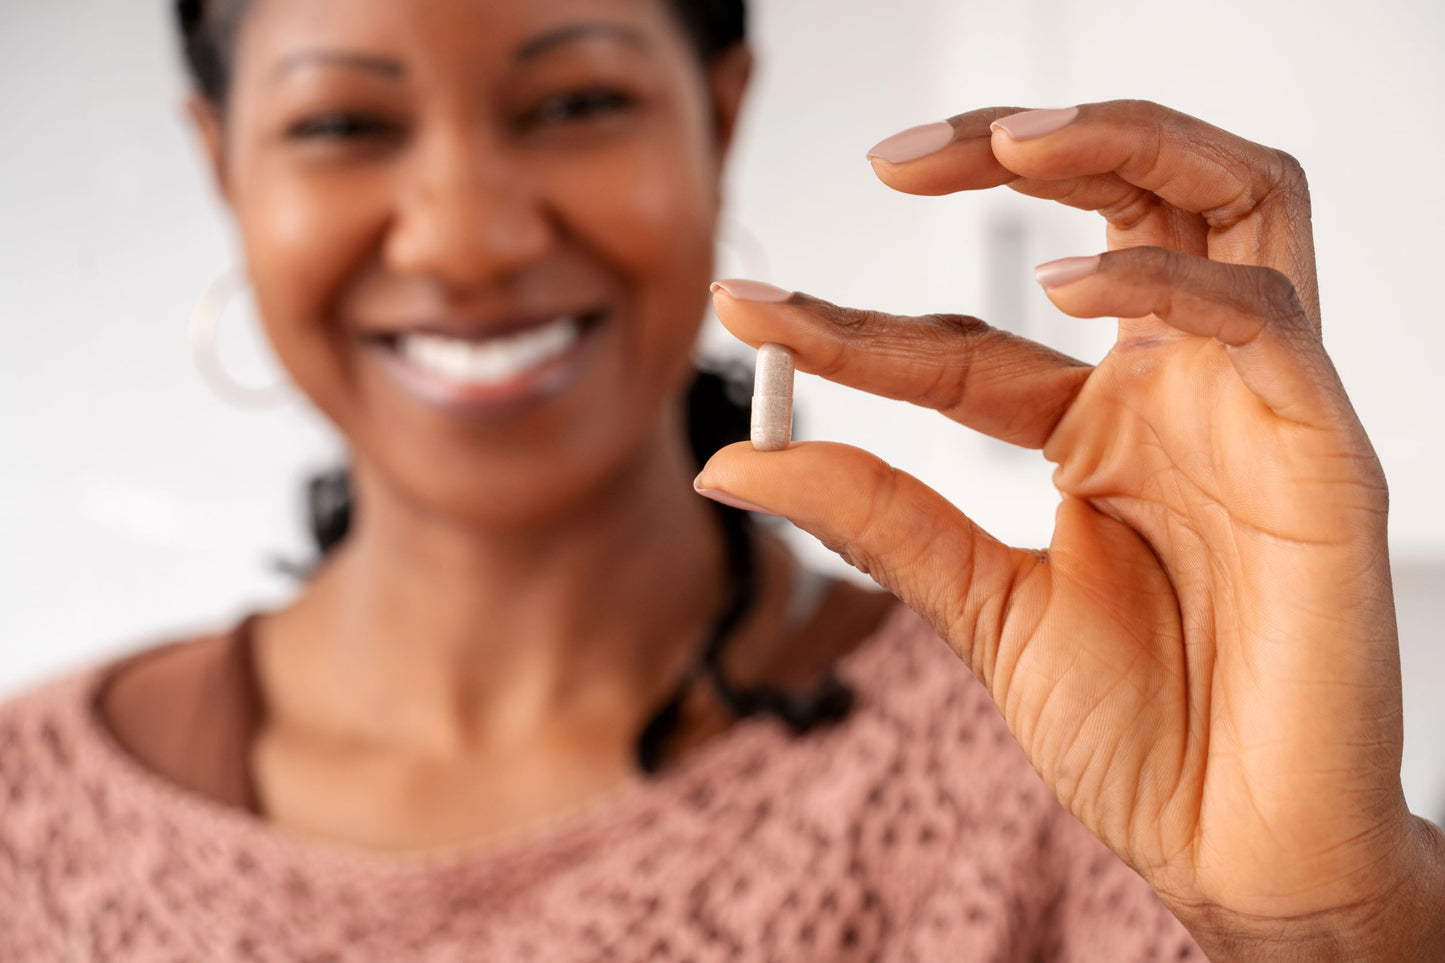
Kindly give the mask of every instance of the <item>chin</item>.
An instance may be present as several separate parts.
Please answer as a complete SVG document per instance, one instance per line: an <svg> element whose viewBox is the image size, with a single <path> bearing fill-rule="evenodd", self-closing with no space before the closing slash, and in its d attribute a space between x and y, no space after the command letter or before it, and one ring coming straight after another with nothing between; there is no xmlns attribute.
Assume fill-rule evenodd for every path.
<svg viewBox="0 0 1445 963"><path fill-rule="evenodd" d="M601 424L591 419L563 420L561 424L534 424L534 431L506 445L492 439L457 445L457 438L428 440L413 434L407 447L376 451L371 458L358 454L357 473L380 482L377 496L396 500L423 515L463 527L500 536L516 536L574 524L633 484L649 463L667 451L668 426L681 421L672 414L655 418L645 432L626 432L628 421L611 408L593 406L593 412L615 412Z"/></svg>

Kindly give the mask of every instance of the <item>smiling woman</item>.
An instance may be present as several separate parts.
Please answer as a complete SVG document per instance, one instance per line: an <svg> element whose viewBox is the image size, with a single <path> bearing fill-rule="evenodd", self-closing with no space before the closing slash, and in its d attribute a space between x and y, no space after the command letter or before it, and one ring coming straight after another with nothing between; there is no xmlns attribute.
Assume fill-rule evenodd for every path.
<svg viewBox="0 0 1445 963"><path fill-rule="evenodd" d="M697 326L709 272L720 158L729 137L747 64L738 52L704 70L671 16L638 17L637 4L597 5L569 14L459 6L426 18L380 5L375 12L322 20L308 3L282 14L260 6L238 24L236 70L222 101L199 97L194 105L223 192L237 216L260 311L279 356L299 385L354 443L358 497L367 499L383 479L430 505L489 524L529 525L585 495L637 457L686 460L677 424L662 425L655 416L682 387Z"/></svg>
<svg viewBox="0 0 1445 963"><path fill-rule="evenodd" d="M755 451L729 385L690 360L707 299L724 168L751 67L740 0L182 0L177 11L196 87L188 104L217 188L237 226L264 330L291 379L347 440L349 460L316 566L289 605L250 615L228 632L149 648L53 682L0 706L0 956L7 960L307 959L1202 959L1426 958L1440 944L1441 838L1404 808L1397 778L1399 689L1383 547L1383 479L1319 341L1304 178L1289 158L1153 104L1109 102L1054 112L985 108L879 143L869 156L888 185L920 194L1003 186L1105 212L1113 251L1041 267L1038 280L1067 313L1124 315L1117 348L1094 368L967 318L857 312L756 282L718 281L714 307L738 336L797 369L924 405L1056 460L1062 505L1050 553L1009 550L915 480L852 448L769 438ZM903 598L808 574L748 512L786 515Z"/></svg>

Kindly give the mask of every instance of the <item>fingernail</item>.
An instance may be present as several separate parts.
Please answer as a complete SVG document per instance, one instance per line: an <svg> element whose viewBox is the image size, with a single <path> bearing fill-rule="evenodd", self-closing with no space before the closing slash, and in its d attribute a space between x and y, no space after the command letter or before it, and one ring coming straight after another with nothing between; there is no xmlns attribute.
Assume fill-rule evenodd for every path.
<svg viewBox="0 0 1445 963"><path fill-rule="evenodd" d="M698 494L724 505L742 510L776 517L776 513L757 505L735 497L725 492L719 490L700 487L694 482L694 489Z"/></svg>
<svg viewBox="0 0 1445 963"><path fill-rule="evenodd" d="M936 152L952 142L954 134L953 126L946 121L927 124L913 127L888 137L871 148L866 155L868 159L879 159L889 163L898 164L918 159Z"/></svg>
<svg viewBox="0 0 1445 963"><path fill-rule="evenodd" d="M727 279L713 282L710 289L714 294L720 289L731 297L738 300L775 303L781 303L790 300L794 293L764 282L744 279Z"/></svg>
<svg viewBox="0 0 1445 963"><path fill-rule="evenodd" d="M1080 280L1097 272L1101 263L1101 255L1081 257L1072 257L1055 260L1037 266L1035 270L1037 283L1046 288L1061 286Z"/></svg>
<svg viewBox="0 0 1445 963"><path fill-rule="evenodd" d="M991 130L1001 130L1013 140L1028 140L1038 138L1054 132L1068 125L1078 116L1079 111L1078 107L1051 109L1037 109L1014 114L997 120L991 124Z"/></svg>

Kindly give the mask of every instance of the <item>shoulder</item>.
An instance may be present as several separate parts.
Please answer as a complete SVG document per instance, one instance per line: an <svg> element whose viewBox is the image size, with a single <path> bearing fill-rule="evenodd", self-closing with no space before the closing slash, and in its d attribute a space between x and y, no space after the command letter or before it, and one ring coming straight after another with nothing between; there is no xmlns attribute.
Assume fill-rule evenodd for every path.
<svg viewBox="0 0 1445 963"><path fill-rule="evenodd" d="M92 719L125 755L175 789L249 811L256 805L249 769L249 753L262 717L263 700L254 675L252 629L257 617L251 615L229 630L147 650L115 666L93 693Z"/></svg>
<svg viewBox="0 0 1445 963"><path fill-rule="evenodd" d="M38 950L29 954L11 941L23 935L64 934L72 931L71 911L111 885L123 888L129 851L168 817L154 805L173 794L146 791L161 784L155 763L164 761L164 742L131 748L144 716L170 719L172 741L185 738L185 727L172 711L180 700L195 699L193 682L206 647L193 641L155 645L53 679L0 702L0 880L0 954L4 958L58 958Z"/></svg>
<svg viewBox="0 0 1445 963"><path fill-rule="evenodd" d="M95 778L95 767L125 756L127 725L112 725L112 709L165 704L175 699L173 687L181 682L175 671L193 657L190 643L165 643L146 647L48 679L0 702L0 800L5 800L6 819L0 821L0 834L15 827L15 815L29 808L57 809L57 800Z"/></svg>
<svg viewBox="0 0 1445 963"><path fill-rule="evenodd" d="M90 697L104 670L98 665L47 681L0 704L0 849L0 952L4 959L63 958L58 944L47 942L62 939L69 928L65 911L57 902L57 895L82 884L81 875L105 860L107 849L96 815L103 793L90 772L96 733L88 721Z"/></svg>
<svg viewBox="0 0 1445 963"><path fill-rule="evenodd" d="M0 702L0 789L8 803L6 809L7 817L15 811L14 805L25 798L32 787L49 788L73 769L78 762L77 741L87 737L87 714L90 698L105 671L105 665L95 665L50 679Z"/></svg>
<svg viewBox="0 0 1445 963"><path fill-rule="evenodd" d="M227 642L232 633L155 644L53 679L0 704L0 744L24 752L24 765L0 765L0 780L12 786L73 770L84 753L75 751L84 744L119 749L149 769L170 778L188 747L194 745L196 727L223 707L219 698L230 679Z"/></svg>

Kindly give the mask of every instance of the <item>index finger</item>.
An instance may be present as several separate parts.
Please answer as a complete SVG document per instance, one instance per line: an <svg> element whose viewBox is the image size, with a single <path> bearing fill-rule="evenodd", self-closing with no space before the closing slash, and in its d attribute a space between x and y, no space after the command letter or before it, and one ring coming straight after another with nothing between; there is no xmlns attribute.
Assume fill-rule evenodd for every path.
<svg viewBox="0 0 1445 963"><path fill-rule="evenodd" d="M792 349L796 369L882 396L931 408L962 424L1022 447L1042 448L1093 368L1040 344L994 328L975 317L939 314L905 318L874 311L844 308L810 296L751 281L731 279L714 283L714 306L720 320L735 336L754 347L773 341Z"/></svg>

